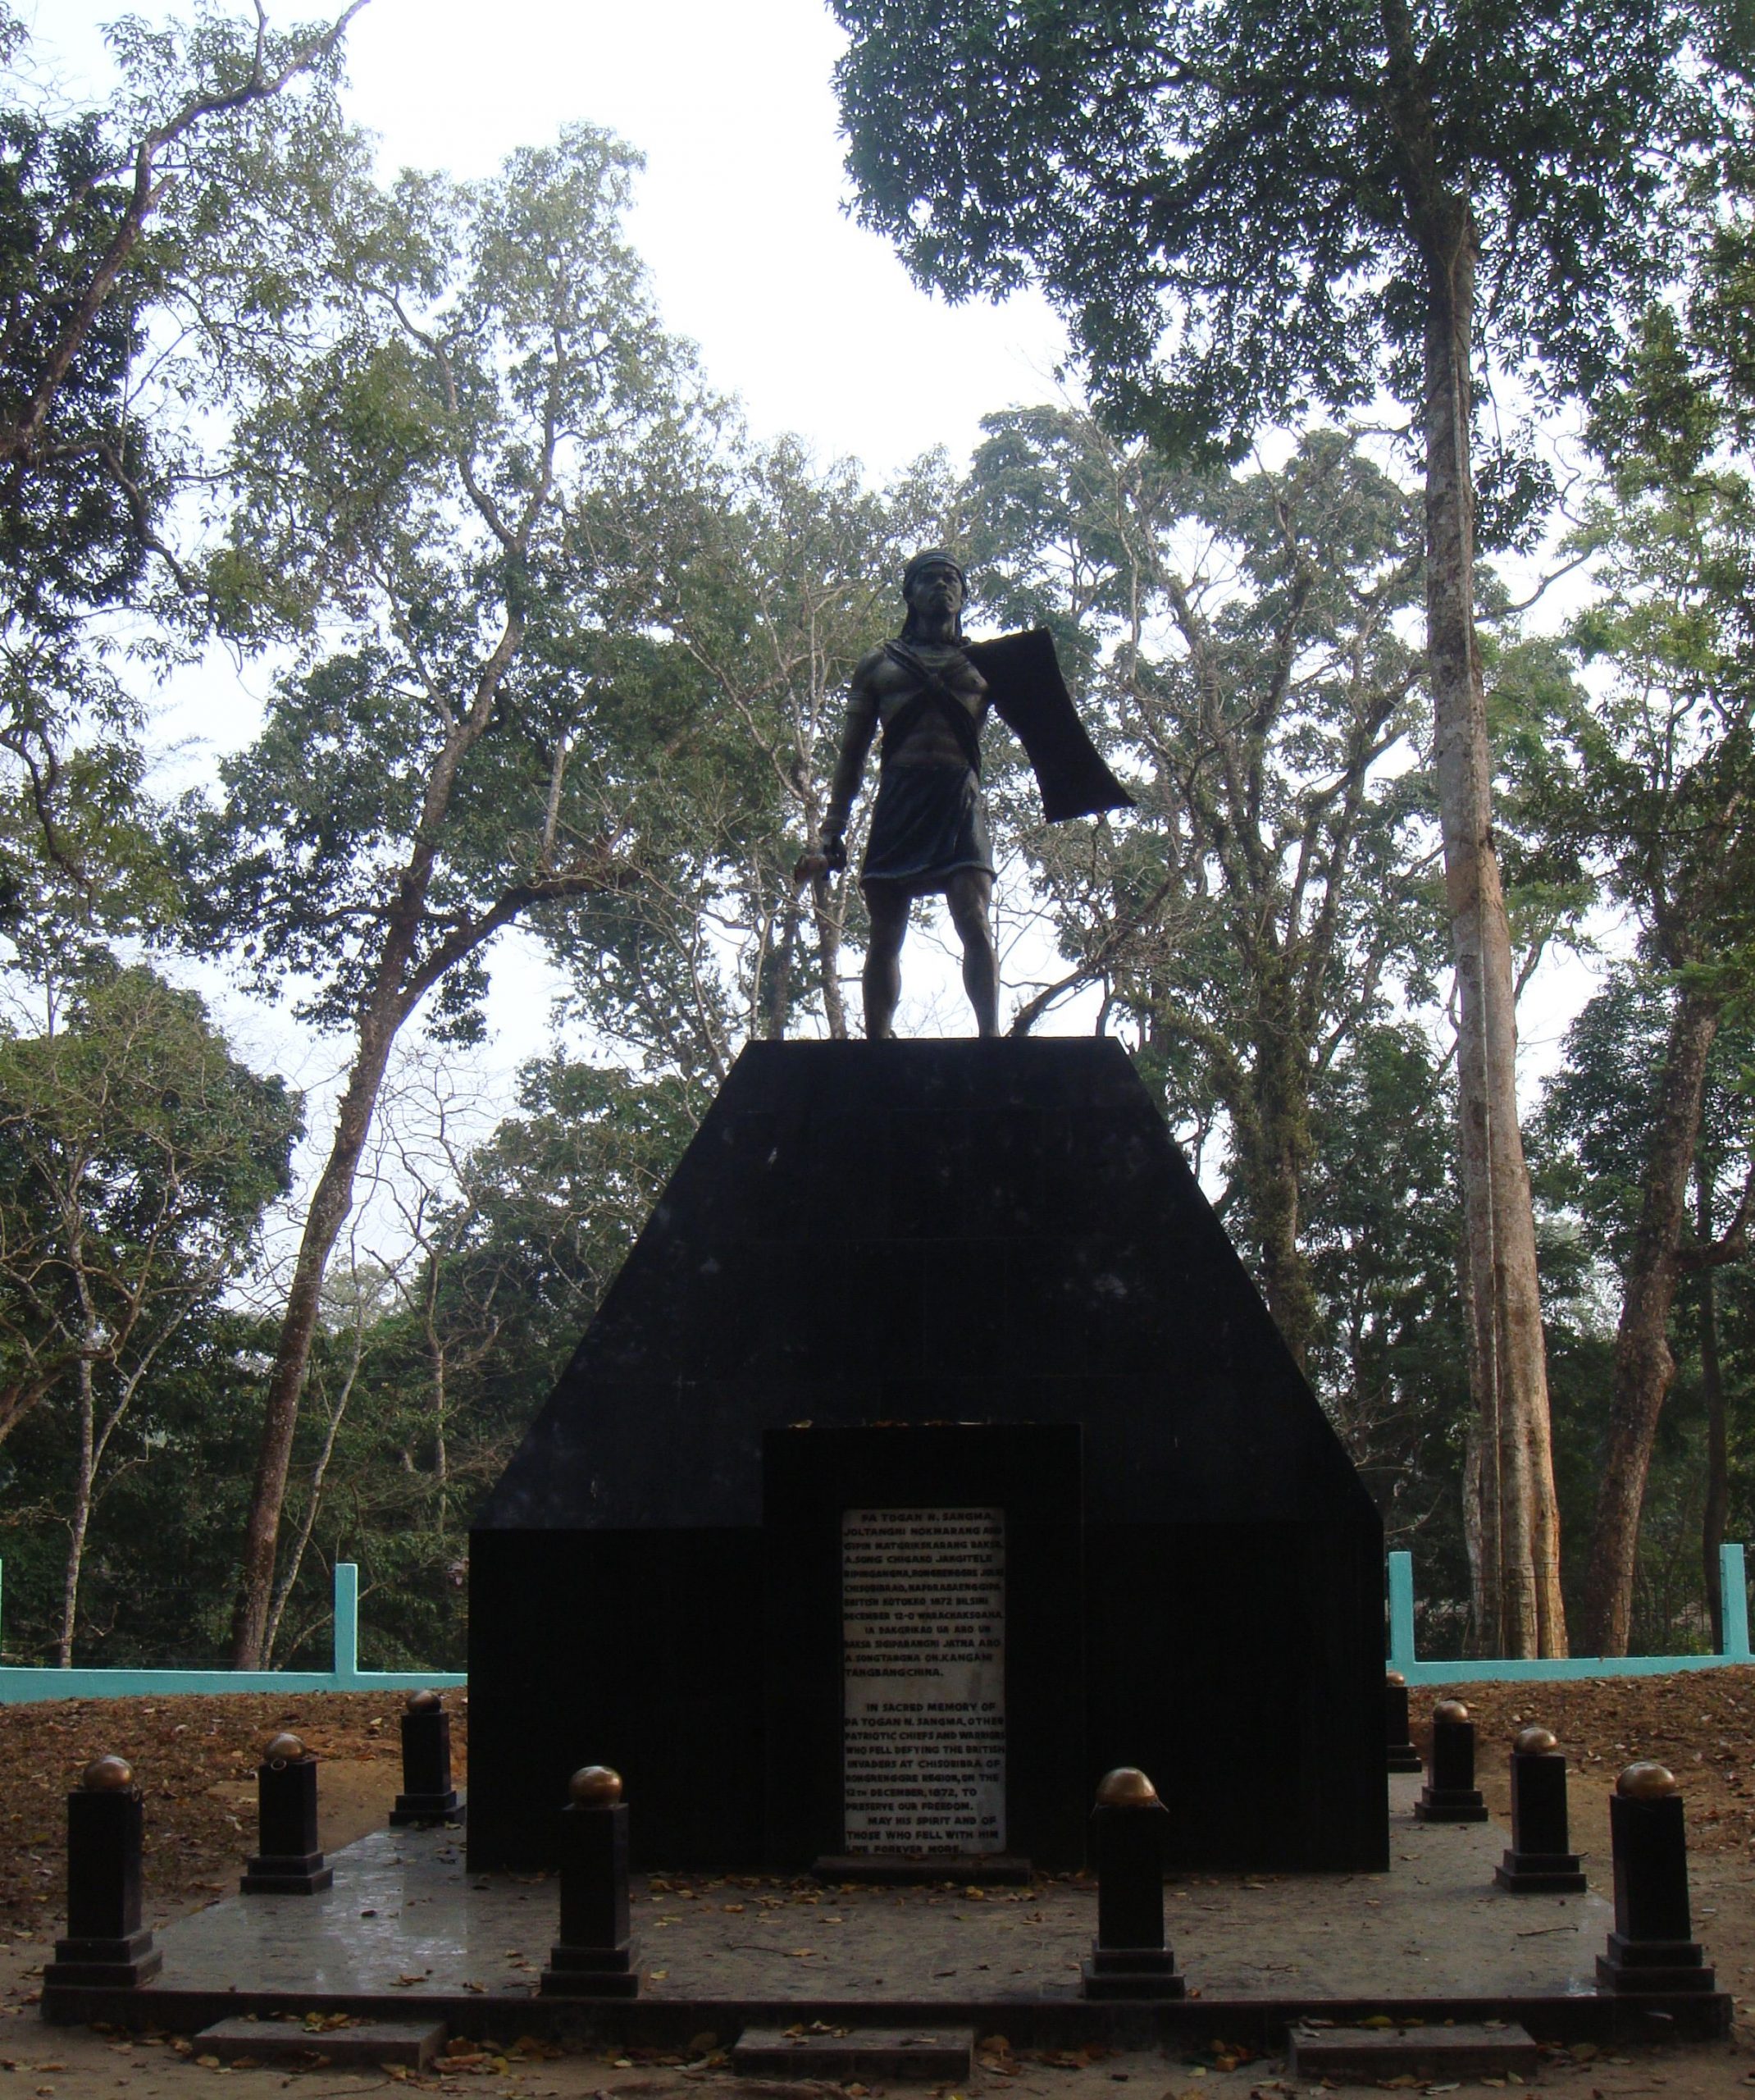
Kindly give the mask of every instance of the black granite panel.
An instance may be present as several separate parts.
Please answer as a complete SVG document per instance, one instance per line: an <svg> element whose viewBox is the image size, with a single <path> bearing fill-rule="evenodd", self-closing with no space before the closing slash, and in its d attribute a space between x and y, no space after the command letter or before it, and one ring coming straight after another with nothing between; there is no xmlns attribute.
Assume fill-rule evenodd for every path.
<svg viewBox="0 0 1755 2100"><path fill-rule="evenodd" d="M922 1418L1051 1421L1064 1416L1064 1381L1106 1380L1127 1430L1120 1443L1094 1435L1087 1449L1093 1513L1117 1519L1145 1492L1179 1495L1187 1513L1283 1518L1369 1509L1363 1491L1228 1243L1120 1049L1106 1040L752 1045L740 1059L554 1395L480 1517L484 1527L742 1524L758 1521L753 1476L741 1447L794 1415L793 1380L808 1387L810 1418L850 1424L869 1418L872 1379L921 1382ZM1138 1432L1155 1423L1160 1480L1140 1481Z"/></svg>
<svg viewBox="0 0 1755 2100"><path fill-rule="evenodd" d="M1090 1790L1105 1769L1135 1764L1151 1776L1171 1815L1169 1859L1186 1868L1379 1870L1388 1865L1387 1787L1381 1750L1382 1621L1380 1548L1344 1526L1089 1526L1087 1535Z"/></svg>
<svg viewBox="0 0 1755 2100"><path fill-rule="evenodd" d="M767 1854L774 1867L800 1871L818 1857L846 1851L841 1814L842 1709L841 1516L850 1508L999 1507L1005 1511L1006 1850L1046 1868L1077 1867L1083 1850L1083 1577L1081 1432L1076 1425L979 1425L965 1422L917 1427L795 1428L771 1431L764 1440L766 1483Z"/></svg>
<svg viewBox="0 0 1755 2100"><path fill-rule="evenodd" d="M1101 1769L1137 1762L1159 1778L1190 1861L1370 1867L1383 1860L1381 1527L1363 1487L1124 1052L1107 1040L754 1044L742 1054L556 1389L481 1513L473 1545L471 1858L529 1862L575 1764L627 1761L636 1857L728 1866L836 1848L826 1828L829 1760L800 1763L795 1808L779 1812L763 1739L782 1720L805 1742L839 1729L839 1678L769 1682L777 1636L764 1630L762 1440L793 1422L851 1433L881 1423L1009 1425L1080 1436L1087 1540L1087 1709L1051 1698L1041 1726L1082 1733L1084 1762L1069 1801L1045 1781L1031 1845L1044 1861L1060 1856L1060 1815L1082 1820ZM1198 1815L1180 1807L1163 1771L1208 1773ZM1045 1685L1075 1675L1076 1633L1042 1669ZM1061 1774L1064 1746L1020 1767Z"/></svg>
<svg viewBox="0 0 1755 2100"><path fill-rule="evenodd" d="M472 1545L468 1859L472 1867L536 1870L555 1865L556 1833L570 1775L584 1764L604 1763L622 1774L630 1813L631 1855L636 1868L682 1865L728 1871L760 1865L763 1765L760 1634L761 1547L759 1532L476 1533Z"/></svg>

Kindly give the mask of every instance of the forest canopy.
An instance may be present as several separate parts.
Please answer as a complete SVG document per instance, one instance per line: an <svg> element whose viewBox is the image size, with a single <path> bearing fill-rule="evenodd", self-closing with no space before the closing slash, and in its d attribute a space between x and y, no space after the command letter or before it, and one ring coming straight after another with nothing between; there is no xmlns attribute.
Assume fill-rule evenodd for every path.
<svg viewBox="0 0 1755 2100"><path fill-rule="evenodd" d="M1048 827L1021 753L996 722L986 737L1010 1032L1096 1029L1126 1048L1419 1577L1428 1652L1707 1648L1718 1628L1717 1546L1755 1527L1755 374L1746 322L1755 257L1744 61L1730 15L1590 0L1528 19L1494 10L1423 49L1394 8L1327 10L1320 66L1290 36L1308 10L1202 6L968 7L957 121L916 0L844 0L841 92L859 206L923 281L958 297L1037 282L1074 318L1078 359L1043 399L994 404L968 459L932 450L887 479L750 426L663 316L628 233L636 146L580 121L477 178L381 168L340 95L349 10L303 29L217 5L170 27L119 26L114 98L71 111L38 92L23 20L0 0L0 1526L6 1662L293 1664L321 1655L333 1564L359 1564L372 1666L460 1664L471 1513L545 1396L739 1050L751 1039L856 1033L867 920L856 882L795 872L822 829L852 667L896 624L904 563L937 544L967 571L973 632L1049 628L1078 708L1134 806ZM155 760L165 676L222 663L250 728L224 763L173 793ZM553 994L513 1090L483 1091L476 1057L497 971ZM1557 952L1591 975L1539 1087L1515 1089L1517 1019ZM303 1098L236 1014L279 1015L341 1075Z"/></svg>

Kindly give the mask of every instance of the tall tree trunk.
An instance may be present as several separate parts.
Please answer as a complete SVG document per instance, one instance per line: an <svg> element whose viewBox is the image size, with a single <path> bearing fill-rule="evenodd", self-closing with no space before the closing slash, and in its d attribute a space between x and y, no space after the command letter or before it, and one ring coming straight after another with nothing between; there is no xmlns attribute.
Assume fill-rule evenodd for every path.
<svg viewBox="0 0 1755 2100"><path fill-rule="evenodd" d="M352 1207L354 1181L402 1013L380 972L380 989L362 1020L358 1051L337 1118L331 1149L312 1197L302 1235L266 1401L262 1445L244 1539L240 1596L234 1626L232 1666L239 1669L261 1668L273 1593L277 1540L301 1394L320 1312L321 1289L329 1257Z"/></svg>
<svg viewBox="0 0 1755 2100"><path fill-rule="evenodd" d="M308 1211L269 1382L258 1464L245 1531L233 1643L233 1668L260 1669L272 1599L278 1532L303 1385L320 1312L321 1287L333 1246L351 1209L355 1178L396 1034L422 995L453 964L462 961L500 926L512 923L535 892L524 883L504 890L493 908L453 933L417 969L416 950L443 832L461 764L490 724L497 695L524 637L525 615L513 610L480 673L467 714L452 724L426 778L408 861L401 874L370 989L360 1007L356 1055L338 1113L330 1153Z"/></svg>
<svg viewBox="0 0 1755 2100"><path fill-rule="evenodd" d="M1489 1597L1497 1618L1497 1559L1488 1559L1484 1538L1484 1527L1490 1513L1496 1526L1497 1509L1490 1511L1482 1486L1481 1448L1478 1423L1470 1425L1466 1435L1462 1484L1462 1531L1470 1582L1471 1609L1466 1653L1479 1657L1489 1652L1483 1637L1483 1605Z"/></svg>
<svg viewBox="0 0 1755 2100"><path fill-rule="evenodd" d="M1428 298L1425 404L1427 636L1443 847L1459 997L1460 1147L1474 1376L1484 1485L1494 1489L1497 1538L1483 1525L1483 1550L1496 1552L1496 1610L1483 1586L1483 1638L1507 1656L1566 1653L1533 1208L1516 1101L1515 983L1510 934L1492 828L1490 751L1474 615L1474 509L1470 451L1470 377L1477 235L1466 199L1433 197L1424 224Z"/></svg>
<svg viewBox="0 0 1755 2100"><path fill-rule="evenodd" d="M1725 1637L1720 1554L1728 1525L1729 1497L1728 1431L1718 1328L1715 1271L1708 1266L1699 1271L1700 1359L1707 1419L1707 1466L1702 1528L1703 1566L1714 1650L1722 1650ZM1711 1176L1696 1159L1696 1242L1703 1248L1715 1238Z"/></svg>
<svg viewBox="0 0 1755 2100"><path fill-rule="evenodd" d="M799 940L803 900L800 888L795 884L782 911L781 935L768 989L766 1023L764 1033L768 1040L780 1040L785 1036L791 1007L792 980Z"/></svg>
<svg viewBox="0 0 1755 2100"><path fill-rule="evenodd" d="M838 966L842 921L835 906L826 877L817 877L812 883L814 917L817 938L818 972L827 1026L832 1040L847 1040L849 1032L845 1002L841 986Z"/></svg>
<svg viewBox="0 0 1755 2100"><path fill-rule="evenodd" d="M262 1650L262 1668L271 1667L287 1605L294 1591L322 1502L326 1477L342 1422L356 1381L362 1354L362 1329L357 1326L349 1368L326 1427L324 1441L312 1472L309 1493L292 1552L275 1588Z"/></svg>
<svg viewBox="0 0 1755 2100"><path fill-rule="evenodd" d="M1641 1509L1657 1420L1675 1367L1667 1335L1679 1277L1677 1257L1701 1120L1707 1059L1721 1017L1717 1001L1685 984L1680 990L1668 1035L1654 1127L1642 1176L1641 1209L1627 1272L1615 1350L1607 1449L1602 1463L1584 1596L1585 1636L1591 1653L1619 1656L1628 1651Z"/></svg>
<svg viewBox="0 0 1755 2100"><path fill-rule="evenodd" d="M94 1383L91 1357L83 1354L76 1367L80 1435L64 1577L61 1625L57 1643L57 1666L66 1669L72 1667L84 1554L89 1533L97 1461ZM95 1339L88 1303L87 1345L93 1346ZM80 1278L82 1299L85 1296L83 1275Z"/></svg>
<svg viewBox="0 0 1755 2100"><path fill-rule="evenodd" d="M1257 1020L1257 1063L1252 1076L1252 1113L1238 1129L1248 1134L1244 1164L1261 1253L1264 1295L1287 1347L1303 1369L1315 1324L1315 1300L1308 1263L1300 1242L1302 1184L1309 1162L1308 1077L1286 1002L1270 1002Z"/></svg>

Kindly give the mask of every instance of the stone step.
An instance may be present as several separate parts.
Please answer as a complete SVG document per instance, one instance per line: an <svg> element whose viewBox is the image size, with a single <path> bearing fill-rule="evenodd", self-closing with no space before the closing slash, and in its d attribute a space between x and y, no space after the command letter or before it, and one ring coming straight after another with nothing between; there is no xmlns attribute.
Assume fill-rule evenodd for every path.
<svg viewBox="0 0 1755 2100"><path fill-rule="evenodd" d="M1458 2025L1425 2026L1357 2028L1296 2026L1290 2030L1288 2070L1292 2075L1376 2080L1410 2075L1434 2078L1531 2072L1539 2066L1539 2052L1527 2030L1517 2024Z"/></svg>
<svg viewBox="0 0 1755 2100"><path fill-rule="evenodd" d="M422 2069L430 2063L446 2041L447 2028L444 2020L376 2021L359 2020L344 2025L312 2027L299 2020L260 2020L235 2016L214 2024L193 2037L196 2056L212 2055L229 2067L242 2057L263 2064L294 2062L310 2068L323 2059L334 2066L393 2063Z"/></svg>
<svg viewBox="0 0 1755 2100"><path fill-rule="evenodd" d="M878 2028L833 2028L820 2021L787 2027L747 2027L731 2052L734 2071L745 2075L869 2082L875 2079L967 2082L970 2075L975 2030L969 2029Z"/></svg>

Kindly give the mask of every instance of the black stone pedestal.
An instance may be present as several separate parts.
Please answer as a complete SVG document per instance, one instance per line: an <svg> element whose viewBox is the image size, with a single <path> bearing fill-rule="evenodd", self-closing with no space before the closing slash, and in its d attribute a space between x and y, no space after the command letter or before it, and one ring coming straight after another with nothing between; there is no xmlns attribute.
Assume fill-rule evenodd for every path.
<svg viewBox="0 0 1755 2100"><path fill-rule="evenodd" d="M1616 1922L1605 1952L1596 1962L1598 1989L1616 1993L1711 1993L1716 1988L1715 1970L1705 1965L1703 1947L1692 1939L1683 1800L1673 1792L1652 1799L1616 1792L1610 1800L1610 1819L1614 1868Z"/></svg>
<svg viewBox="0 0 1755 2100"><path fill-rule="evenodd" d="M631 1997L639 1994L638 1942L631 1937L628 1894L628 1810L625 1803L590 1807L574 1801L559 1816L560 1934L539 1982L542 1996L577 1997Z"/></svg>
<svg viewBox="0 0 1755 2100"><path fill-rule="evenodd" d="M1583 1893L1588 1886L1578 1856L1570 1851L1566 1758L1557 1749L1514 1750L1511 1758L1513 1844L1495 1870L1495 1883L1511 1893Z"/></svg>
<svg viewBox="0 0 1755 2100"><path fill-rule="evenodd" d="M317 1841L317 1760L308 1755L290 1760L274 1759L258 1766L258 1854L250 1858L240 1882L241 1892L311 1894L328 1889L333 1883L333 1870L327 1866Z"/></svg>
<svg viewBox="0 0 1755 2100"><path fill-rule="evenodd" d="M1174 1953L1164 1942L1163 1880L1169 1816L1140 1774L1130 1770L1106 1778L1090 1822L1090 1851L1098 1882L1098 1926L1091 1957L1082 1965L1082 1995L1096 2000L1182 1998L1185 1983L1175 1972ZM1124 1804L1105 1801L1102 1795L1124 1778L1142 1782L1144 1797Z"/></svg>
<svg viewBox="0 0 1755 2100"><path fill-rule="evenodd" d="M1488 1820L1488 1812L1482 1796L1475 1785L1475 1724L1470 1719L1446 1714L1447 1702L1441 1702L1434 1717L1432 1759L1429 1781L1415 1806L1416 1819L1434 1823L1476 1823Z"/></svg>
<svg viewBox="0 0 1755 2100"><path fill-rule="evenodd" d="M43 1968L44 1990L67 1984L128 1988L147 1982L160 1970L162 1958L142 1920L143 1805L136 1792L81 1791L68 1796L68 1933L56 1943L55 1959Z"/></svg>
<svg viewBox="0 0 1755 2100"><path fill-rule="evenodd" d="M1417 1773L1423 1769L1418 1751L1411 1741L1409 1722L1409 1692L1405 1681L1397 1674L1391 1674L1385 1682L1385 1715L1386 1768L1391 1773Z"/></svg>
<svg viewBox="0 0 1755 2100"><path fill-rule="evenodd" d="M401 1722L403 1791L398 1795L389 1819L392 1828L459 1819L461 1806L452 1783L449 1714L444 1710L441 1696L431 1691L413 1694Z"/></svg>
<svg viewBox="0 0 1755 2100"><path fill-rule="evenodd" d="M1125 1052L1110 1038L995 1040L754 1042L742 1051L554 1390L476 1518L471 1539L468 1864L473 1871L553 1869L558 1803L582 1742L640 1780L633 1863L644 1869L799 1874L877 1836L860 1810L849 1841L842 1524L859 1512L977 1509L1003 1518L1004 1736L1002 1832L991 1841L1043 1872L1075 1869L1085 1857L1086 1776L1133 1761L1168 1772L1197 1762L1201 1714L1224 1715L1225 1755L1202 1764L1199 1815L1172 1817L1178 1868L1380 1873L1390 1860L1384 1766L1383 1527L1368 1494ZM893 1833L898 1853L990 1842L952 1821L947 1836ZM967 1446L956 1473L915 1462L928 1445Z"/></svg>

